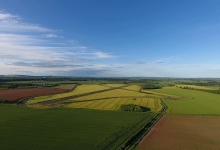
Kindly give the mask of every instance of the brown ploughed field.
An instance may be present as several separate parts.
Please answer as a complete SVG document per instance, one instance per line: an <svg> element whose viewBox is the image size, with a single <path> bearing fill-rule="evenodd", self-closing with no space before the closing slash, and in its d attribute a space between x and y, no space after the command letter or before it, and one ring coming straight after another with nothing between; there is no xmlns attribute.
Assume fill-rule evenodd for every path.
<svg viewBox="0 0 220 150"><path fill-rule="evenodd" d="M171 115L165 115L152 129L142 140L139 144L137 149L140 150L216 150L220 149L220 116L203 116Z"/></svg>
<svg viewBox="0 0 220 150"><path fill-rule="evenodd" d="M14 89L0 90L0 99L3 100L7 100L9 102L16 102L21 99L27 97L31 97L44 95L48 95L53 94L62 93L68 90L62 89L45 88L32 88L30 89Z"/></svg>

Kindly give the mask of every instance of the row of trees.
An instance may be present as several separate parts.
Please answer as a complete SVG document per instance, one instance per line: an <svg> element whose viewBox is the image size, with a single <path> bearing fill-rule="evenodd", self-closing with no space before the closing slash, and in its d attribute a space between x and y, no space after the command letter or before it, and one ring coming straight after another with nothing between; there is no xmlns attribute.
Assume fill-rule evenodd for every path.
<svg viewBox="0 0 220 150"><path fill-rule="evenodd" d="M150 111L150 108L140 106L132 104L123 104L121 105L121 109L122 111L137 112L143 112Z"/></svg>
<svg viewBox="0 0 220 150"><path fill-rule="evenodd" d="M153 84L146 84L142 86L142 89L161 89L163 87Z"/></svg>
<svg viewBox="0 0 220 150"><path fill-rule="evenodd" d="M184 86L175 86L183 89L185 89L196 90L206 92L217 94L220 94L220 87L219 90L214 90L202 89L198 89L190 87Z"/></svg>

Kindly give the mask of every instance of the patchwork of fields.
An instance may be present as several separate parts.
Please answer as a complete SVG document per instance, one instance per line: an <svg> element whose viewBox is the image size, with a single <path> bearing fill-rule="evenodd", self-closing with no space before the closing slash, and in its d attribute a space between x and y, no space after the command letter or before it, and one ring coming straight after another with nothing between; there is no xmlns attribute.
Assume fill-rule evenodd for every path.
<svg viewBox="0 0 220 150"><path fill-rule="evenodd" d="M220 119L220 95L211 93L194 90L184 89L179 88L175 87L168 87L160 89L152 90L151 91L160 93L165 94L169 94L176 95L182 97L182 99L176 100L166 99L162 99L168 107L167 113L173 115L165 115L151 130L142 140L139 144L137 148L138 150L153 149L157 150L161 149L165 150L180 149L178 150L193 149L198 149L202 150L213 149L219 149L220 145L220 125L219 127Z"/></svg>
<svg viewBox="0 0 220 150"><path fill-rule="evenodd" d="M162 108L160 96L149 94L139 92L140 87L136 85L114 84L104 84L102 85L80 85L73 91L59 94L35 97L29 100L24 106L38 106L43 107L45 104L50 103L59 102L59 107L50 107L50 109L35 109L4 104L0 105L0 111L1 115L0 120L1 138L0 144L3 149L15 149L22 145L22 149L68 149L72 147L75 149L115 149L156 115L156 112L160 111ZM136 105L150 108L152 112L129 112L119 111L122 104L134 104ZM72 87L68 85L58 87L67 89ZM85 108L83 109L75 109L77 108ZM12 142L14 144L8 144Z"/></svg>
<svg viewBox="0 0 220 150"><path fill-rule="evenodd" d="M220 115L220 95L197 90L183 89L175 86L171 87L165 87L161 89L147 90L141 90L139 85L121 84L87 84L79 85L75 88L75 84L56 86L62 91L70 90L69 92L57 94L53 93L48 93L47 95L35 97L28 100L23 106L29 106L25 107L5 104L0 104L0 128L1 132L0 137L1 139L0 144L2 149L16 149L22 144L22 149L70 149L71 146L75 149L115 149L127 139L128 139L155 116L162 109L161 100L168 106L166 113L171 115L165 115L152 129L148 135L144 137L138 146L138 149L214 149L220 146L219 133L214 131L219 131L218 125L220 120L218 115ZM132 104L146 108L150 108L151 112L127 112L121 111L121 104ZM27 107L42 108L48 109L33 109ZM194 86L194 88L202 89L203 87ZM17 95L9 95L15 98ZM207 115L216 115L215 117ZM198 139L197 135L201 136ZM211 147L212 143L215 146Z"/></svg>
<svg viewBox="0 0 220 150"><path fill-rule="evenodd" d="M30 104L46 101L47 101L60 98L71 96L87 93L101 90L109 89L110 87L103 86L99 85L79 85L81 86L77 86L77 88L73 91L66 93L52 95L44 96L34 97L36 98L32 99L26 103Z"/></svg>
<svg viewBox="0 0 220 150"><path fill-rule="evenodd" d="M98 109L100 110L120 110L121 105L124 104L132 104L144 107L150 108L151 110L152 111L157 112L161 110L162 108L161 101L160 98L162 97L157 95L144 93L139 92L140 87L136 85L132 85L126 86L123 84L104 84L102 85L81 85L77 87L74 91L67 93L54 95L52 96L45 96L37 97L28 101L27 104L36 104L40 102L44 102L52 100L58 98L66 98L60 102L61 107L76 108ZM88 94L86 93L91 93L89 92L96 92L94 93ZM75 96L74 98L68 96ZM103 91L103 90L107 90L108 91ZM80 95L79 97L77 96Z"/></svg>

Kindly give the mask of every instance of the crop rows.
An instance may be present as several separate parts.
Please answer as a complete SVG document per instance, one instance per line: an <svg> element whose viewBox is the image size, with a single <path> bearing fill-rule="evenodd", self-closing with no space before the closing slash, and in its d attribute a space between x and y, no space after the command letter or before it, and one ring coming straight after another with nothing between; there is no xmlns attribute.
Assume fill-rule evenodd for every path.
<svg viewBox="0 0 220 150"><path fill-rule="evenodd" d="M103 100L87 101L77 102L65 105L65 107L76 108L87 108L91 109L108 110L119 110L121 105L124 104L132 104L141 106L150 108L153 111L159 111L162 107L159 99L147 98L138 98L134 100L133 98L111 98Z"/></svg>
<svg viewBox="0 0 220 150"><path fill-rule="evenodd" d="M90 109L107 110L120 110L122 104L132 104L150 108L153 111L159 111L162 107L160 103L161 102L158 96L153 96L156 94L148 94L139 92L140 87L136 85L125 86L122 84L105 84L101 85L81 85L77 87L74 91L66 93L54 95L45 96L37 97L32 100L28 100L28 104L32 104L40 102L44 102L50 100L56 99L63 98L62 102L62 106L64 107L75 108L86 108ZM96 91L98 92L85 95L81 95L79 94L90 93L88 92L93 92ZM112 89L111 88L113 87L117 88L119 87L123 87L120 89ZM80 95L80 96L75 97L71 97L69 96L74 96L76 95ZM102 91L106 89L110 89L111 90L107 91Z"/></svg>
<svg viewBox="0 0 220 150"><path fill-rule="evenodd" d="M119 136L121 136L121 133L126 133L119 139L117 139L117 143L113 144L112 146L116 147L135 132L132 127L145 118L146 118L146 122L152 118L154 114L152 113L134 113L111 111L101 111L85 109L70 109L66 108L48 109L43 110L39 109L31 109L24 107L20 107L15 105L1 104L0 107L0 132L1 130L0 139L1 150L30 149L35 150L46 149L63 150L70 149L87 150L100 149L107 144ZM103 143L99 148L95 147L100 144L98 143ZM127 130L131 131L127 135L127 131Z"/></svg>
<svg viewBox="0 0 220 150"><path fill-rule="evenodd" d="M80 97L73 99L73 101L78 100L90 100L99 99L110 98L115 97L113 98L124 97L146 97L146 94L137 92L136 91L132 92L134 91L129 91L121 89L115 89L117 90L106 91L108 92L97 93L92 95Z"/></svg>
<svg viewBox="0 0 220 150"><path fill-rule="evenodd" d="M134 90L134 91L138 91L141 87L137 85L133 85L125 87L122 89Z"/></svg>
<svg viewBox="0 0 220 150"><path fill-rule="evenodd" d="M109 89L109 87L105 87L100 85L79 85L75 90L67 93L58 94L46 96L41 96L33 98L35 99L30 100L26 103L31 104L32 104L36 103L50 100L55 99L71 96L80 94L92 92L106 89Z"/></svg>

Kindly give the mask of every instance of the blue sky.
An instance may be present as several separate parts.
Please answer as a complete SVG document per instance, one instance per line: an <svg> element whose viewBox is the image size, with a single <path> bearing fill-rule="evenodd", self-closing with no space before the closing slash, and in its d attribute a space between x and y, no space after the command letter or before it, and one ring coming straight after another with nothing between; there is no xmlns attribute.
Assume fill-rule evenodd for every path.
<svg viewBox="0 0 220 150"><path fill-rule="evenodd" d="M50 0L0 0L0 74L52 75L73 76L112 77L131 77L135 76L146 77L220 77L220 0L184 0L180 1L172 0L157 0L153 1L141 0L113 0L109 1L93 0L83 0L79 1L69 0L56 1Z"/></svg>

